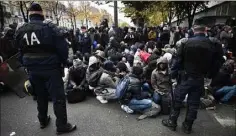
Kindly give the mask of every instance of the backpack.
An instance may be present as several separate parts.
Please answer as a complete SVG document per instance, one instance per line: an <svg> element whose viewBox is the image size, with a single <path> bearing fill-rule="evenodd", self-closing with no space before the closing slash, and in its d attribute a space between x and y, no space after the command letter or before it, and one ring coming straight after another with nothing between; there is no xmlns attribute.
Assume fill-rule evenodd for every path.
<svg viewBox="0 0 236 136"><path fill-rule="evenodd" d="M128 87L130 82L130 78L127 76L126 76L120 80L117 85L116 90L116 95L117 99L122 99L128 89Z"/></svg>
<svg viewBox="0 0 236 136"><path fill-rule="evenodd" d="M75 88L68 91L67 90L67 95L66 95L68 103L76 103L84 101L86 99L87 95L86 96L87 93L84 87L80 87L82 88Z"/></svg>
<svg viewBox="0 0 236 136"><path fill-rule="evenodd" d="M164 115L169 115L171 110L171 97L169 93L162 95L161 98L161 103L160 101L161 109L161 113Z"/></svg>
<svg viewBox="0 0 236 136"><path fill-rule="evenodd" d="M91 74L88 80L88 84L92 87L97 87L98 82L100 78L103 73L103 71L104 70L100 69Z"/></svg>

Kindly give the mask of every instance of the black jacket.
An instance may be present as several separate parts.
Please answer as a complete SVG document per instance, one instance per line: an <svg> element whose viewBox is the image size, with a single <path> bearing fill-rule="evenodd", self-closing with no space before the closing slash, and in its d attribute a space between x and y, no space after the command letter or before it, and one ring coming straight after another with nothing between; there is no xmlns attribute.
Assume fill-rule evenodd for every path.
<svg viewBox="0 0 236 136"><path fill-rule="evenodd" d="M177 63L178 63L180 67L179 68L185 71L188 75L200 77L204 77L208 76L211 77L216 74L219 70L223 62L222 60L223 58L223 52L222 48L217 40L213 39L206 38L204 34L198 34L193 37L183 41L178 49L177 54Z"/></svg>

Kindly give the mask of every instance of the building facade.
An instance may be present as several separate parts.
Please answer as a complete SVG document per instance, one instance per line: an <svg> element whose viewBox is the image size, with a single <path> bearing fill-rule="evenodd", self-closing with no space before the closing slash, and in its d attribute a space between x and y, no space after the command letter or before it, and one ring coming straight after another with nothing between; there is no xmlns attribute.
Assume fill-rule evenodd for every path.
<svg viewBox="0 0 236 136"><path fill-rule="evenodd" d="M2 9L3 7L4 19L4 27L9 26L9 24L18 23L16 24L24 22L24 20L23 16L21 12L20 5L16 3L9 1L1 1ZM61 6L58 6L58 12L60 15L61 16L59 22L59 26L71 28L71 24L69 18L66 13L65 10L66 7L61 3L58 4ZM49 19L53 21L53 23L56 23L56 18L51 9L43 8L44 16L45 14L45 19ZM28 4L27 6L29 6Z"/></svg>
<svg viewBox="0 0 236 136"><path fill-rule="evenodd" d="M216 23L219 24L224 24L226 20L227 17L232 17L232 18L236 17L236 1L227 1L223 2L219 2L215 5L206 9L195 14L193 21L193 24L195 20L202 17L214 17ZM179 26L184 27L188 27L188 19L186 18L184 18L180 24L179 25ZM172 21L172 26L177 26L177 21L176 19Z"/></svg>

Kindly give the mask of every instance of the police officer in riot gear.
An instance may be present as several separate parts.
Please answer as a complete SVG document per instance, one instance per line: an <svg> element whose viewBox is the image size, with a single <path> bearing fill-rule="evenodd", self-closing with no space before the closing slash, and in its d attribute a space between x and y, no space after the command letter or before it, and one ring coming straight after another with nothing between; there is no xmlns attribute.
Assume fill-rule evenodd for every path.
<svg viewBox="0 0 236 136"><path fill-rule="evenodd" d="M21 61L28 71L29 77L35 92L37 96L38 113L38 117L40 124L41 129L46 128L50 121L50 116L47 115L48 109L48 95L52 97L54 111L56 118L57 134L66 133L76 130L76 126L71 124L67 122L66 99L64 90L62 77L63 75L62 70L62 66L66 64L68 56L68 44L63 36L63 35L55 25L49 22L44 22L44 18L41 6L37 3L33 3L29 9L29 16L30 22L24 24L16 30L15 39L16 45L19 49L21 56Z"/></svg>
<svg viewBox="0 0 236 136"><path fill-rule="evenodd" d="M174 131L176 130L177 124L177 120L179 116L180 112L180 108L182 107L182 103L188 93L187 106L187 111L185 120L182 125L183 131L188 134L192 132L192 126L194 121L197 117L197 111L199 107L200 102L200 98L204 90L204 77L211 77L216 73L211 72L217 72L222 64L223 52L222 48L218 40L213 38L208 38L205 36L206 28L202 20L196 20L194 26L194 37L187 39L182 39L177 53L178 54L176 62L174 67L176 67L178 71L183 71L183 75L180 83L174 91L171 112L169 118L162 121L162 124L167 127Z"/></svg>

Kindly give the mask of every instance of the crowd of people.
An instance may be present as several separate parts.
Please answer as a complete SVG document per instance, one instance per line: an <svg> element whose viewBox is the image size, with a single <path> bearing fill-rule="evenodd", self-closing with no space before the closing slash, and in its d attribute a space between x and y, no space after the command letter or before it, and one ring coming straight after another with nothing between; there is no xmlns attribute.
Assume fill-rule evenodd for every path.
<svg viewBox="0 0 236 136"><path fill-rule="evenodd" d="M215 44L216 48L214 55L218 57L214 67L207 67L204 72L207 71L204 81L204 91L201 96L201 103L196 107L206 108L215 106L216 102L227 103L232 97L236 95L236 72L235 68L236 44L236 27L224 26L215 26L198 34L194 28L189 30L179 27L170 27L166 25L159 27L147 27L146 25L142 28L127 27L119 28L113 25L110 29L106 20L104 20L99 27L87 29L84 25L80 29L70 30L63 28L58 28L58 34L61 37L52 41L45 41L32 35L33 38L34 42L44 46L50 45L55 42L55 44L65 44L61 38L65 38L67 45L72 48L72 53L67 60L68 53L65 47L56 47L63 57L59 59L65 60L63 64L64 77L63 77L65 93L68 94L75 90L79 91L90 92L95 95L97 100L103 104L116 100L121 104L121 109L130 114L135 113L141 113L140 119L151 116L155 116L161 113L168 114L171 112L171 106L174 101L172 98L177 96L175 90L179 93L181 85L185 79L186 73L177 65L183 46L189 39L199 35L206 37ZM8 59L13 55L17 53L19 47L13 46L23 42L20 37L23 32L22 28L18 29L14 40L14 35L16 27L14 25L5 28L1 36L0 53L3 62ZM30 76L34 86L41 81L35 76L45 79L53 72L43 73L39 71L34 73L36 61L30 61L31 57L28 50L25 50L25 55L23 64L27 64L27 69L31 71ZM175 123L166 120L161 123L167 126L175 128ZM37 12L32 12L31 20L44 20L37 16L33 15ZM200 62L194 62L195 58L183 58L187 60L193 59L192 63L187 65L203 64ZM55 74L50 76L55 84L59 77ZM46 63L55 63L50 60L58 61L55 56L51 57ZM43 97L38 97L39 93L37 89L36 96L39 104ZM193 96L188 96L185 92L186 101L191 100ZM43 30L45 26L40 26L36 31ZM197 39L196 46L203 42ZM39 108L45 111L42 102ZM50 29L44 29L49 33L54 32ZM55 100L55 104L64 104ZM55 109L56 116L61 116ZM191 81L194 87L196 81ZM40 44L40 40L44 42L44 44ZM207 61L209 56L205 56ZM39 115L39 119L44 115ZM54 93L51 89L49 92ZM186 133L190 133L189 129ZM45 116L43 122L45 123ZM47 124L41 125L46 126Z"/></svg>
<svg viewBox="0 0 236 136"><path fill-rule="evenodd" d="M102 27L91 28L87 31L85 27L81 27L81 31L77 28L75 35L72 29L66 37L67 37L74 54L68 61L72 70L73 71L75 66L79 67L78 63L71 63L77 59L79 63L87 66L86 77L86 81L89 82L89 78L93 72L101 73L100 69L104 69L98 84L95 88L113 88L115 90L119 80L123 78L126 75L134 75L138 77L140 89L136 93L141 95L142 85L146 83L151 94L154 92L158 92L158 94L163 94L171 90L172 82L169 75L172 71L171 67L176 56L179 42L183 39L194 37L193 30L185 31L187 30L180 27L173 27L169 28L168 26L160 27L150 27L138 28L136 29L132 27L117 28L113 25L111 28L100 26ZM219 89L225 86L230 86L235 84L234 58L236 52L234 43L235 39L235 29L228 26L214 26L206 32L206 37L213 38L217 38L221 42L223 51L222 54L222 67L218 74L211 82L207 82L206 86L213 96L217 96ZM108 98L103 98L98 95L98 98L103 104ZM222 98L220 102L228 102L231 96L228 99ZM111 89L109 93L116 93ZM162 73L157 71L165 71ZM74 80L72 83L78 81Z"/></svg>

